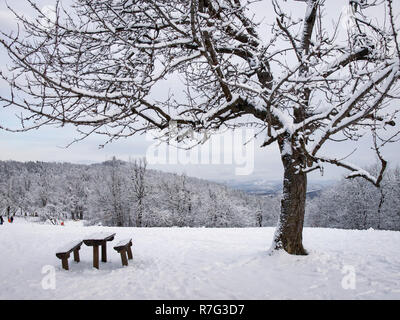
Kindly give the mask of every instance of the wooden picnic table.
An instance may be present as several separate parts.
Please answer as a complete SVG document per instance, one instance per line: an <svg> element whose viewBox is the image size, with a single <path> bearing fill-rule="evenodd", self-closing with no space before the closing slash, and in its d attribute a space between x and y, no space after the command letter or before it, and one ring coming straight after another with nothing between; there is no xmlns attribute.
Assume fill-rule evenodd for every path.
<svg viewBox="0 0 400 320"><path fill-rule="evenodd" d="M93 267L99 269L99 246L103 247L102 248L102 254L101 261L103 262L107 262L107 241L111 241L114 240L115 234L115 233L106 232L102 232L100 233L96 233L89 236L85 239L83 241L85 245L94 247L93 248Z"/></svg>

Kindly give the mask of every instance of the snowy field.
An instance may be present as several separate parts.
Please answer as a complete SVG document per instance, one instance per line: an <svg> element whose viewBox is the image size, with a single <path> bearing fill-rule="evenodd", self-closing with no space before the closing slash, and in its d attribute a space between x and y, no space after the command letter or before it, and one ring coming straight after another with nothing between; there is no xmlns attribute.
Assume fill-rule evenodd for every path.
<svg viewBox="0 0 400 320"><path fill-rule="evenodd" d="M378 231L349 231L333 229L304 229L304 244L311 254L305 257L293 256L281 253L270 256L267 251L273 236L273 228L222 229L158 228L121 228L85 227L78 223L67 222L65 226L41 225L18 219L12 224L6 223L0 227L0 299L400 299L400 232ZM108 263L100 263L100 270L92 269L92 248L83 245L80 252L81 262L75 263L71 254L69 271L63 270L55 252L66 243L99 231L112 231L117 233L115 240L108 244ZM134 259L129 261L129 267L122 267L119 255L112 248L112 244L132 236ZM43 289L41 280L49 274L42 274L42 268L47 265L55 266L56 289Z"/></svg>

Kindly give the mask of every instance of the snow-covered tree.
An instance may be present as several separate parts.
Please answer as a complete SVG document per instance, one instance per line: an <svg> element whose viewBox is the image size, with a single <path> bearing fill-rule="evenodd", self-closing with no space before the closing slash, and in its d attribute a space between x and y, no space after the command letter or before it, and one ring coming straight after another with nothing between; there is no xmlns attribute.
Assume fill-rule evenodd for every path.
<svg viewBox="0 0 400 320"><path fill-rule="evenodd" d="M252 1L230 0L76 0L70 9L64 10L60 1L56 2L54 14L46 16L32 0L27 0L37 12L37 19L31 19L15 12L20 24L20 31L1 36L0 41L13 61L11 73L2 76L10 85L11 94L1 96L2 103L26 110L22 117L22 131L50 124L71 124L77 127L83 138L95 132L109 138L106 142L154 129L161 131L164 137L175 135L178 140L188 137L187 130L207 136L220 129L253 126L266 136L263 145L278 144L284 169L283 193L280 218L273 244L274 249L283 249L292 254L305 254L302 238L308 172L331 164L348 169L351 177L363 177L379 187L386 164L380 153L380 147L391 139L374 145L383 166L376 177L354 164L349 163L334 155L323 153L325 143L357 139L364 130L378 131L392 125L395 112L389 103L398 93L400 49L398 34L399 26L392 0L348 1L352 11L346 35L338 35L339 26L331 28L331 18L324 16L324 0L296 0L304 2L305 14L301 16L289 9L296 1L271 0L275 16L268 31L262 30L251 14ZM186 87L185 97L171 96L162 101L153 97L154 89L163 85L165 80L178 75ZM374 19L381 12L384 19ZM168 131L173 120L174 131Z"/></svg>
<svg viewBox="0 0 400 320"><path fill-rule="evenodd" d="M400 230L400 223L399 196L400 194L398 168L387 170L383 178L379 188L360 178L349 180L342 180L338 183L327 189L322 191L321 195L309 201L306 225L314 227L328 227L352 229L370 229ZM375 166L366 170L374 174L378 168Z"/></svg>
<svg viewBox="0 0 400 320"><path fill-rule="evenodd" d="M80 219L80 220L84 219L84 212L87 211L87 204L89 193L88 187L88 183L90 178L87 173L83 173L77 170L75 170L66 175L64 185L65 191L64 195L65 203L65 211L69 212L73 220Z"/></svg>
<svg viewBox="0 0 400 320"><path fill-rule="evenodd" d="M162 187L164 191L165 195L165 204L167 209L170 214L169 218L171 226L175 226L182 227L188 225L188 221L191 217L192 205L190 193L191 193L187 186L187 178L185 174L181 175L175 175L175 179L171 180L164 180L162 183Z"/></svg>
<svg viewBox="0 0 400 320"><path fill-rule="evenodd" d="M112 225L119 226L126 226L129 220L129 214L125 204L127 200L126 193L126 180L119 169L120 165L119 161L114 157L113 158L110 165L110 176L108 182L108 194L104 195L109 202L108 212L111 216L111 221Z"/></svg>
<svg viewBox="0 0 400 320"><path fill-rule="evenodd" d="M398 167L389 172L386 176L384 187L382 200L380 203L379 211L377 215L378 223L377 229L396 230L400 231L400 168Z"/></svg>
<svg viewBox="0 0 400 320"><path fill-rule="evenodd" d="M147 163L145 159L140 159L138 160L134 160L131 166L131 185L133 201L133 208L132 206L133 211L130 216L135 215L135 227L141 227L143 222L143 216L145 213L146 208L145 201L146 193L147 189L145 180Z"/></svg>

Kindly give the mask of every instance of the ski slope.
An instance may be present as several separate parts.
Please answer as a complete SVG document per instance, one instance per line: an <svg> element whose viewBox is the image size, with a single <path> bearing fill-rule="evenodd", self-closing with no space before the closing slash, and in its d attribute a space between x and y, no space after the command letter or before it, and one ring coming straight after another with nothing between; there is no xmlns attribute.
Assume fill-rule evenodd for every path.
<svg viewBox="0 0 400 320"><path fill-rule="evenodd" d="M65 226L46 225L28 222L17 218L13 224L6 223L0 227L0 299L400 299L400 232L366 230L362 231L306 228L304 232L304 244L311 254L307 256L290 256L283 252L268 256L267 251L272 240L274 228L215 229L197 228L129 228L85 227L81 224L67 221ZM116 239L108 245L108 263L100 263L100 270L92 269L92 248L83 245L80 252L81 262L76 264L70 256L70 271L61 269L61 262L55 255L56 250L71 241L80 240L93 232L116 232ZM133 258L127 267L122 267L119 254L111 248L121 240L133 237ZM54 289L41 286L49 276L49 266L54 266Z"/></svg>

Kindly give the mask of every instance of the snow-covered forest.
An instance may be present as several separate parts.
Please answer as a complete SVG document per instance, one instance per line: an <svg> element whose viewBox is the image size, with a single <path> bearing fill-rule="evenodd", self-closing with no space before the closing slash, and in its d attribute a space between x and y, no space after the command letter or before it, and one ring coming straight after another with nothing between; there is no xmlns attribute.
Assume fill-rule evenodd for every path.
<svg viewBox="0 0 400 320"><path fill-rule="evenodd" d="M271 226L276 223L279 209L279 198L263 198L247 194L216 183L186 176L147 169L144 161L123 162L115 159L99 164L85 165L62 163L28 162L4 161L0 162L0 210L6 216L8 206L11 215L38 215L42 221L60 222L64 219L83 219L92 224L100 224L108 226L168 227L172 226L209 227L232 227Z"/></svg>
<svg viewBox="0 0 400 320"><path fill-rule="evenodd" d="M0 211L5 215L15 215L29 216L37 214L41 221L59 223L65 219L85 220L90 224L99 224L107 226L162 227L242 227L275 226L279 213L280 197L251 195L224 185L191 177L148 169L144 160L124 162L114 159L99 164L85 165L61 163L0 161ZM320 195L307 201L306 227L328 227L352 229L369 229L400 230L400 208L399 204L400 184L400 168L388 170L379 189L362 179L342 180L336 184L322 191Z"/></svg>
<svg viewBox="0 0 400 320"><path fill-rule="evenodd" d="M353 229L367 229L400 230L400 167L392 169L388 169L382 180L381 187L377 188L367 181L363 179L358 178L350 180L343 179L331 187L326 189L317 197L307 202L306 226L319 227ZM376 166L369 169L372 174L378 170Z"/></svg>

